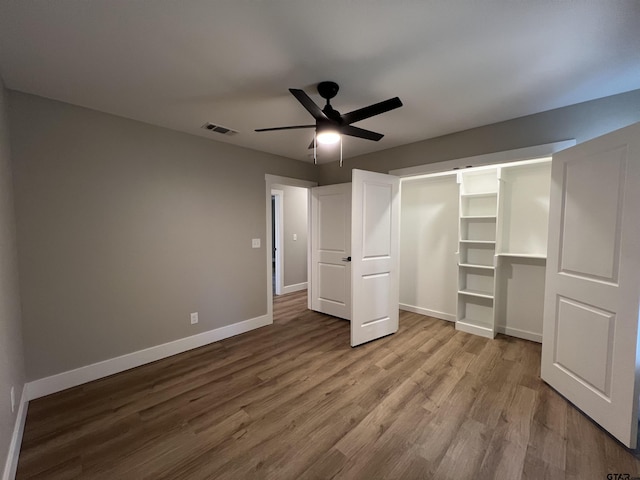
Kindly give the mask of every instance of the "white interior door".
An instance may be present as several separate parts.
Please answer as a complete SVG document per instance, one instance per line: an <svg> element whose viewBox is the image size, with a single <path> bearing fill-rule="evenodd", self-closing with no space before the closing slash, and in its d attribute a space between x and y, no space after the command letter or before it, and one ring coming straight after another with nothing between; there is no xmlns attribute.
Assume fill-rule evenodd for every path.
<svg viewBox="0 0 640 480"><path fill-rule="evenodd" d="M352 264L351 278L352 298L351 345L355 346L394 333L398 330L399 302L399 238L400 218L399 177L353 169L352 181L352 244L351 248Z"/></svg>
<svg viewBox="0 0 640 480"><path fill-rule="evenodd" d="M351 254L351 183L311 188L311 286L310 309L349 320L351 319L351 264L349 258Z"/></svg>
<svg viewBox="0 0 640 480"><path fill-rule="evenodd" d="M638 380L636 371L640 369L638 326L640 280L640 124L636 124L555 154L553 158L543 333L542 364L542 378L584 412L628 447L635 448L637 436Z"/></svg>

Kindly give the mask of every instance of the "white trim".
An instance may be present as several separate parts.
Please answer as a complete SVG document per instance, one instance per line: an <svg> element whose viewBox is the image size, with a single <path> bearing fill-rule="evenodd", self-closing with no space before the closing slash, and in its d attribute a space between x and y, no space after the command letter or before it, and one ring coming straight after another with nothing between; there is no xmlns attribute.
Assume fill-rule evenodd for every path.
<svg viewBox="0 0 640 480"><path fill-rule="evenodd" d="M519 329L504 326L496 325L496 332L515 337L539 343L542 343L542 334L537 333Z"/></svg>
<svg viewBox="0 0 640 480"><path fill-rule="evenodd" d="M428 309L421 307L400 303L399 306L400 310L402 310L427 316L435 318L452 322L456 322L456 315L438 311Z"/></svg>
<svg viewBox="0 0 640 480"><path fill-rule="evenodd" d="M308 289L307 288L307 282L303 282L301 283L285 286L284 286L282 290L283 294L286 294L295 292Z"/></svg>
<svg viewBox="0 0 640 480"><path fill-rule="evenodd" d="M449 171L455 168L464 168L468 166L478 167L479 166L518 161L550 156L554 153L572 146L576 145L576 140L567 140L517 149L450 160L393 170L389 171L389 174L404 177L423 175Z"/></svg>
<svg viewBox="0 0 640 480"><path fill-rule="evenodd" d="M272 189L271 194L274 199L275 214L272 225L275 225L275 250L275 294L280 295L284 293L283 288L284 290L284 267L283 262L284 258L284 244L283 240L284 234L284 190Z"/></svg>
<svg viewBox="0 0 640 480"><path fill-rule="evenodd" d="M54 393L130 369L187 351L196 348L265 326L273 323L272 317L264 315L205 332L103 361L27 383L28 399L31 400Z"/></svg>
<svg viewBox="0 0 640 480"><path fill-rule="evenodd" d="M28 390L26 385L23 387L19 406L15 421L14 429L12 435L6 460L3 473L2 480L14 480L17 470L19 454L25 426L28 406Z"/></svg>
<svg viewBox="0 0 640 480"><path fill-rule="evenodd" d="M312 278L312 238L312 214L312 201L313 189L309 188L307 197L308 201L307 208L307 277L308 284L307 289L308 290L307 297L307 309L312 311L312 302L311 287L313 279Z"/></svg>
<svg viewBox="0 0 640 480"><path fill-rule="evenodd" d="M269 174L265 174L265 179L270 186L276 184L306 188L310 188L318 185L316 181L311 181Z"/></svg>

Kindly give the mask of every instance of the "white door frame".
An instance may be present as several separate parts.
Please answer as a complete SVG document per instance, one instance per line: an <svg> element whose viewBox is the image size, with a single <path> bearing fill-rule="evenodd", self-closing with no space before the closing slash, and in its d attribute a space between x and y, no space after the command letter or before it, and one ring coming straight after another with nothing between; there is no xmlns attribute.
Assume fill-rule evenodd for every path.
<svg viewBox="0 0 640 480"><path fill-rule="evenodd" d="M272 220L271 197L272 185L285 185L299 187L308 189L312 187L317 186L317 182L275 175L269 174L265 174L265 197L266 219L266 247L265 258L266 262L267 304L267 316L269 323L273 323L273 301L272 268L272 238L273 234L272 229Z"/></svg>
<svg viewBox="0 0 640 480"><path fill-rule="evenodd" d="M276 232L272 232L271 239L275 238L275 295L281 295L283 291L284 280L283 261L283 218L284 220L283 211L284 190L271 189L271 194L274 201L274 216L272 225L274 226Z"/></svg>

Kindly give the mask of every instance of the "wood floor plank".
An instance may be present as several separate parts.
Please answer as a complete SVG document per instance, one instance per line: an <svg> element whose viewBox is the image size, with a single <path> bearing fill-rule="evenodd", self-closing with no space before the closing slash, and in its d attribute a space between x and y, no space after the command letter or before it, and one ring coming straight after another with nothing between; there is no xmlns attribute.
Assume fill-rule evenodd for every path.
<svg viewBox="0 0 640 480"><path fill-rule="evenodd" d="M480 470L492 432L488 427L481 423L471 419L466 419L461 425L451 442L442 460L435 471L434 477L437 478L447 479L474 478Z"/></svg>
<svg viewBox="0 0 640 480"><path fill-rule="evenodd" d="M639 455L626 449L540 380L540 344L500 335L494 341L455 330L452 323L401 311L399 333L355 348L349 346L349 322L306 310L306 291L274 298L274 324L172 357L30 402L17 475L17 479L189 479L399 479L573 479L606 478L607 472L640 476Z"/></svg>
<svg viewBox="0 0 640 480"><path fill-rule="evenodd" d="M580 412L575 409L569 408L567 414L567 456L565 469L567 480L577 480L587 478L606 478L607 473L621 473L619 472L607 472L604 444L604 434Z"/></svg>
<svg viewBox="0 0 640 480"><path fill-rule="evenodd" d="M488 448L482 463L478 477L483 479L492 480L500 480L505 479L516 480L520 480L522 477L524 461L526 454L526 447L515 444L505 439L499 434L495 434L489 443Z"/></svg>
<svg viewBox="0 0 640 480"><path fill-rule="evenodd" d="M537 391L538 395L532 418L531 431L527 452L527 456L534 456L545 463L562 470L566 464L566 439L567 403L561 396L548 386L544 385Z"/></svg>
<svg viewBox="0 0 640 480"><path fill-rule="evenodd" d="M565 470L554 466L546 462L535 456L531 456L527 455L525 458L524 468L523 469L522 480L566 480Z"/></svg>

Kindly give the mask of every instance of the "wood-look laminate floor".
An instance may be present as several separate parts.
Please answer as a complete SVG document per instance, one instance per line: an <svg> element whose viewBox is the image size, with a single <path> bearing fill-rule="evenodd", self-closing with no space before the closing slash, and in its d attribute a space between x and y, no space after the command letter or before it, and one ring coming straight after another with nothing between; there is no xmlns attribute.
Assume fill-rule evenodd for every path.
<svg viewBox="0 0 640 480"><path fill-rule="evenodd" d="M379 479L606 479L609 472L640 476L640 461L539 379L540 345L504 336L489 340L456 331L451 323L402 311L399 333L354 349L349 347L349 323L306 310L306 291L278 297L275 301L275 324L30 403L17 478L72 479Z"/></svg>

